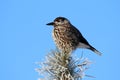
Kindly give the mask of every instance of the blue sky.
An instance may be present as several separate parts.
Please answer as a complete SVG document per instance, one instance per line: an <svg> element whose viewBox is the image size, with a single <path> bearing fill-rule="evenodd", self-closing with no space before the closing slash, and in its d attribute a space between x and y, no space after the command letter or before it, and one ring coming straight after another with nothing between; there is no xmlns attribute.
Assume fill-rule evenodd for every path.
<svg viewBox="0 0 120 80"><path fill-rule="evenodd" d="M40 67L34 62L38 62L44 60L45 56L51 49L55 49L55 45L52 39L51 34L53 27L50 27L44 24L53 21L53 19L59 16L63 16L69 19L73 25L77 27L88 41L90 44L103 53L104 54L100 57L95 54L91 51L84 49L85 50L77 49L74 54L80 56L83 50L84 54L84 57L86 57L92 61L93 61L93 63L90 68L86 73L90 75L92 75L96 77L95 79L85 77L84 80L118 80L120 79L119 75L120 69L120 57L119 59L120 53L119 54L120 45L120 11L120 1L118 0L58 0L40 0L1 0L0 3L0 56L0 76L1 74L0 80L37 80L39 77L38 73L33 69Z"/></svg>

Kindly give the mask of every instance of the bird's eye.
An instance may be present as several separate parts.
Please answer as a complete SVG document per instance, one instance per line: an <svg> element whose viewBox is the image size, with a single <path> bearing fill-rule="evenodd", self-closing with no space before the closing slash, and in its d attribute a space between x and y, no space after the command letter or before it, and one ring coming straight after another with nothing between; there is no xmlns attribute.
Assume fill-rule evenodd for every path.
<svg viewBox="0 0 120 80"><path fill-rule="evenodd" d="M59 19L58 22L61 22Z"/></svg>
<svg viewBox="0 0 120 80"><path fill-rule="evenodd" d="M56 20L56 22L60 22L60 20Z"/></svg>

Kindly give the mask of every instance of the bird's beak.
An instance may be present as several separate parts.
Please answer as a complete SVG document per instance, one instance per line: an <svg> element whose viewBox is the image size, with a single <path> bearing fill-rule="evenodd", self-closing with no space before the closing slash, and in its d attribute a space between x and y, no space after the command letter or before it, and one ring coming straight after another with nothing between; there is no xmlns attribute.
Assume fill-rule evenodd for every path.
<svg viewBox="0 0 120 80"><path fill-rule="evenodd" d="M54 22L49 22L51 23L45 24L48 25L54 25Z"/></svg>

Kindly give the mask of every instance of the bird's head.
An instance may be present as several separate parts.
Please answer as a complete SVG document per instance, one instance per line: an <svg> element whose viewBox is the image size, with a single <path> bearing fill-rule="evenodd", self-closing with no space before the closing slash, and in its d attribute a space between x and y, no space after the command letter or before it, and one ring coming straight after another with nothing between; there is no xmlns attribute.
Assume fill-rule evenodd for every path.
<svg viewBox="0 0 120 80"><path fill-rule="evenodd" d="M55 22L51 22L46 25L60 26L70 24L70 22L67 18L63 17L58 17L53 21Z"/></svg>

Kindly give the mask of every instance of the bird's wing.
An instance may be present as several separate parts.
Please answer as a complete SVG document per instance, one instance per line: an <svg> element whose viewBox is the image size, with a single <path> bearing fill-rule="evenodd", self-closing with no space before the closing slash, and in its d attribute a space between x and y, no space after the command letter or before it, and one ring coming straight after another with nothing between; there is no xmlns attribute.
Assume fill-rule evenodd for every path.
<svg viewBox="0 0 120 80"><path fill-rule="evenodd" d="M74 31L72 31L79 41L80 42L84 44L89 45L88 41L83 37L81 33L76 27L72 26L71 28L73 29L70 29Z"/></svg>
<svg viewBox="0 0 120 80"><path fill-rule="evenodd" d="M73 29L70 29L74 31L71 31L75 34L73 35L76 35L77 38L75 39L79 39L79 42L82 43L83 46L84 44L90 47L88 49L92 50L94 52L99 55L102 55L102 53L97 50L89 44L87 40L85 39L77 28L73 26L74 27L70 27Z"/></svg>

